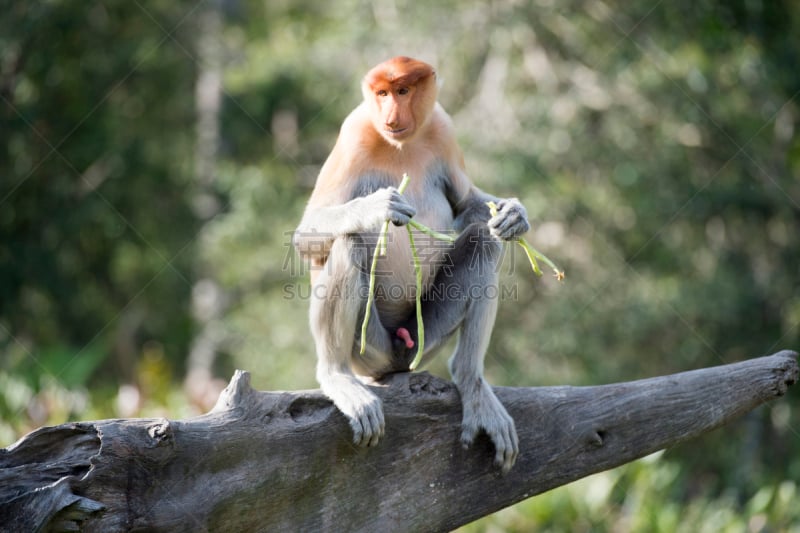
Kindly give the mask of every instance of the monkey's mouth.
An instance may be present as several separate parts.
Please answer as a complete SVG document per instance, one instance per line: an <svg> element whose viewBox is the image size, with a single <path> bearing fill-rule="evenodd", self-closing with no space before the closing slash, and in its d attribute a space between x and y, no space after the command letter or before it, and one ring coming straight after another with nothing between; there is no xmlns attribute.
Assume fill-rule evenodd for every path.
<svg viewBox="0 0 800 533"><path fill-rule="evenodd" d="M385 132L389 135L393 137L402 137L407 130L407 128L401 128L397 129L386 129Z"/></svg>

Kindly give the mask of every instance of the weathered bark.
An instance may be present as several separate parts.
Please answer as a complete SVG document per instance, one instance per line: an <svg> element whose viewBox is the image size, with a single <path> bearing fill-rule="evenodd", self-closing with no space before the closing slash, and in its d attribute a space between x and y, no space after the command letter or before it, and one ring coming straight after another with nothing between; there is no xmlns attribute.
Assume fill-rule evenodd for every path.
<svg viewBox="0 0 800 533"><path fill-rule="evenodd" d="M346 420L319 391L267 393L251 390L247 373L238 371L210 414L183 421L135 419L74 423L38 429L0 453L0 527L11 531L60 530L113 531L133 530L164 531L445 531L539 493L673 445L716 427L783 393L798 377L797 354L788 351L739 363L633 382L591 387L496 388L497 394L517 423L522 452L512 471L504 477L492 464L492 444L484 435L467 451L459 445L461 406L455 386L425 373L392 375L374 389L384 401L388 433L376 448L354 448Z"/></svg>

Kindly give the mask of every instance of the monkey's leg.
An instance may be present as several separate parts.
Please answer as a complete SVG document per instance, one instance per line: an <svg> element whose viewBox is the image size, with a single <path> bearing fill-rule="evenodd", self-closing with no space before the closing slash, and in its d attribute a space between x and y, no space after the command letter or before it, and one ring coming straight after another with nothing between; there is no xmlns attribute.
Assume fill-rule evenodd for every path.
<svg viewBox="0 0 800 533"><path fill-rule="evenodd" d="M310 322L317 353L317 379L323 391L348 419L352 429L354 442L359 445L376 445L384 431L384 417L380 399L353 374L353 343L354 333L360 326L358 319L365 302L363 262L359 260L368 254L362 240L356 237L341 237L333 243L328 260L317 278L313 288L310 309ZM367 361L381 355L369 353L364 355ZM388 333L384 332L388 343Z"/></svg>
<svg viewBox="0 0 800 533"><path fill-rule="evenodd" d="M457 346L449 362L450 372L462 398L463 412L461 441L466 448L482 428L495 444L495 463L506 472L513 466L519 452L519 444L514 422L483 377L484 359L494 324L499 297L497 268L502 252L501 242L491 236L486 225L476 223L467 227L457 240L447 265L439 271L434 288L437 292L431 296L423 313L427 344L433 351L455 330L460 329Z"/></svg>

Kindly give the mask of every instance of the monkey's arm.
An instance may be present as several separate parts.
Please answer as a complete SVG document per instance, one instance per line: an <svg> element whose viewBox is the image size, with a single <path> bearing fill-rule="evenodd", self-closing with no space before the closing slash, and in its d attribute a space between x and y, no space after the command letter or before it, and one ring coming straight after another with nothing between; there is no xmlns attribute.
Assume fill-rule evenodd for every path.
<svg viewBox="0 0 800 533"><path fill-rule="evenodd" d="M449 178L446 188L446 194L455 214L454 229L460 233L469 225L476 222L486 224L495 237L502 240L511 240L520 236L530 229L526 209L517 198L502 199L488 193L475 186L466 174L463 155L455 140L451 121L445 114L441 114L443 131L447 131L447 159L449 163ZM495 202L498 214L492 217L487 202Z"/></svg>
<svg viewBox="0 0 800 533"><path fill-rule="evenodd" d="M300 224L294 233L293 242L296 249L303 257L327 257L334 240L343 235L376 230L386 219L397 225L406 225L416 211L403 197L395 187L386 187L366 196L355 198L343 204L338 205L318 206L309 205Z"/></svg>

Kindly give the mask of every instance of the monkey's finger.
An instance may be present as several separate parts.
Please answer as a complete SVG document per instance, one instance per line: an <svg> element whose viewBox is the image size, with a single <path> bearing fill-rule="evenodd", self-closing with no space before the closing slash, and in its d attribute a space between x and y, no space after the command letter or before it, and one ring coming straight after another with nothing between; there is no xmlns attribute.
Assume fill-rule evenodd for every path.
<svg viewBox="0 0 800 533"><path fill-rule="evenodd" d="M504 240L508 240L512 235L514 227L513 222L507 218L502 218L499 216L490 220L488 224L491 233L498 238Z"/></svg>
<svg viewBox="0 0 800 533"><path fill-rule="evenodd" d="M511 469L515 463L516 457L510 450L505 450L500 456L495 458L495 465L499 467L503 475L507 474Z"/></svg>
<svg viewBox="0 0 800 533"><path fill-rule="evenodd" d="M504 217L501 215L491 218L488 224L491 232L496 236L504 240L508 240L518 236L526 232L530 229L530 225L526 218L517 212L511 212Z"/></svg>
<svg viewBox="0 0 800 533"><path fill-rule="evenodd" d="M510 446L506 454L506 462L508 466L507 468L510 469L515 463L519 455L519 439L514 426L512 422L508 429L510 438Z"/></svg>
<svg viewBox="0 0 800 533"><path fill-rule="evenodd" d="M462 445L462 449L468 449L474 441L479 429L477 426L469 425L462 425L462 432L460 440Z"/></svg>
<svg viewBox="0 0 800 533"><path fill-rule="evenodd" d="M501 430L502 435L498 435L498 439L495 443L496 452L495 457L495 465L501 468L503 474L507 474L516 461L519 451L518 439L514 426L508 425Z"/></svg>
<svg viewBox="0 0 800 533"><path fill-rule="evenodd" d="M499 239L503 239L503 232L498 228L502 222L500 218L496 216L489 220L487 224L491 234L495 237Z"/></svg>
<svg viewBox="0 0 800 533"><path fill-rule="evenodd" d="M351 428L353 431L353 443L358 446L364 446L364 429L360 419L356 418L350 418L349 421Z"/></svg>
<svg viewBox="0 0 800 533"><path fill-rule="evenodd" d="M514 222L513 218L505 214L498 214L498 215L490 219L487 224L489 228L494 230L498 232L503 232Z"/></svg>
<svg viewBox="0 0 800 533"><path fill-rule="evenodd" d="M489 221L495 225L500 226L516 223L520 221L527 221L527 214L521 206L512 206L509 209L498 212L498 214Z"/></svg>
<svg viewBox="0 0 800 533"><path fill-rule="evenodd" d="M518 198L508 198L500 200L496 203L498 212L502 213L503 212L509 210L516 210L520 211L525 212L525 208Z"/></svg>
<svg viewBox="0 0 800 533"><path fill-rule="evenodd" d="M389 219L395 226L403 226L409 223L411 217L402 214L394 213L395 214L390 214Z"/></svg>
<svg viewBox="0 0 800 533"><path fill-rule="evenodd" d="M494 465L500 468L504 474L506 471L506 465L505 454L506 450L497 444L495 446L495 450Z"/></svg>
<svg viewBox="0 0 800 533"><path fill-rule="evenodd" d="M365 415L351 423L352 428L353 426L354 436L353 441L357 446L364 447L374 446L378 441L381 435L377 427L375 427L373 421L369 419L368 415Z"/></svg>
<svg viewBox="0 0 800 533"><path fill-rule="evenodd" d="M500 237L505 240L510 240L520 236L527 232L530 228L530 225L524 220L520 220L515 224L508 227L503 230Z"/></svg>
<svg viewBox="0 0 800 533"><path fill-rule="evenodd" d="M382 411L372 412L368 413L369 433L369 439L366 445L369 446L376 446L384 433L384 428L385 426Z"/></svg>
<svg viewBox="0 0 800 533"><path fill-rule="evenodd" d="M416 213L416 209L404 199L400 198L401 199L395 200L390 202L390 210L398 212L403 214L409 217L413 217Z"/></svg>
<svg viewBox="0 0 800 533"><path fill-rule="evenodd" d="M513 450L513 449L506 453L504 464L502 470L504 474L509 472L516 462L519 452L518 450Z"/></svg>
<svg viewBox="0 0 800 533"><path fill-rule="evenodd" d="M493 225L501 225L517 219L526 217L526 213L512 205L511 205L506 209L498 210L497 214L489 219L489 223Z"/></svg>
<svg viewBox="0 0 800 533"><path fill-rule="evenodd" d="M528 216L524 207L517 199L504 199L506 200L501 200L496 204L497 216L501 218L512 216L512 214L517 213Z"/></svg>
<svg viewBox="0 0 800 533"><path fill-rule="evenodd" d="M515 444L511 435L506 435L509 439L506 444L506 446L502 453L495 457L495 463L501 467L503 474L507 474L510 469L517 461L517 457L519 454L519 446ZM516 438L516 435L512 436Z"/></svg>
<svg viewBox="0 0 800 533"><path fill-rule="evenodd" d="M527 219L527 211L523 205L515 198L501 201L497 208L497 215L501 218L510 217L514 219L518 218Z"/></svg>
<svg viewBox="0 0 800 533"><path fill-rule="evenodd" d="M396 225L405 225L416 213L416 209L401 197L389 201L388 212L387 218Z"/></svg>

